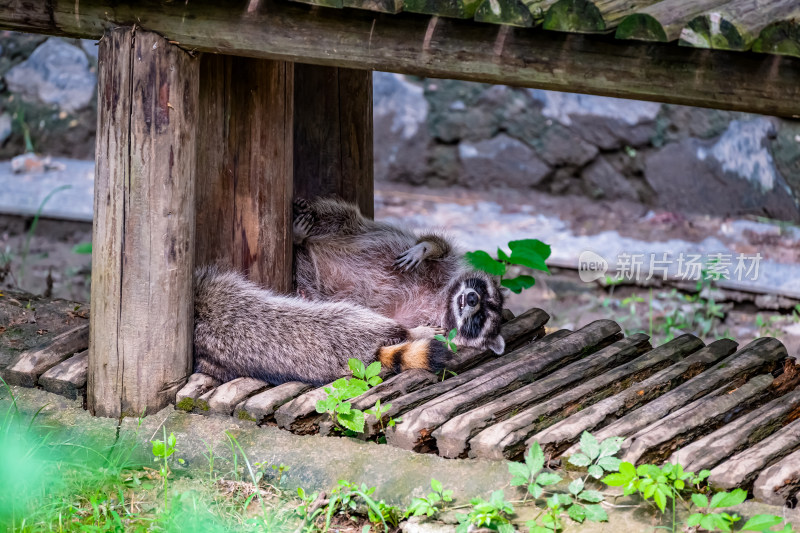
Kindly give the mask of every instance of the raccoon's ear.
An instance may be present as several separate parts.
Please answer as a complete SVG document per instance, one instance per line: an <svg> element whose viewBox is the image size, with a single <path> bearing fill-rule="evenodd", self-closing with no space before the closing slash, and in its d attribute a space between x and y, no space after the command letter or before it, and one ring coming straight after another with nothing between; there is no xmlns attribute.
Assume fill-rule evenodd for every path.
<svg viewBox="0 0 800 533"><path fill-rule="evenodd" d="M500 355L504 353L505 347L505 342L502 336L498 335L489 343L487 347L492 350L495 354Z"/></svg>

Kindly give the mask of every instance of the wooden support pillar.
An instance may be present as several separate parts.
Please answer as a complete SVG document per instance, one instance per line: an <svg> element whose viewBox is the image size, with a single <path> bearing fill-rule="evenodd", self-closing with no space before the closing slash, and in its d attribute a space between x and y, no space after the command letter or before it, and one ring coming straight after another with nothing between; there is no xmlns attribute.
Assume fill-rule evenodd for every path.
<svg viewBox="0 0 800 533"><path fill-rule="evenodd" d="M100 42L98 116L94 210L91 307L88 388L88 407L94 415L115 417L157 412L175 398L175 392L191 370L192 324L193 320L192 277L195 224L194 182L199 62L157 34L130 28L119 28L107 33Z"/></svg>
<svg viewBox="0 0 800 533"><path fill-rule="evenodd" d="M295 68L294 97L295 101L294 120L294 183L296 196L306 198L324 195L337 195L345 200L357 203L365 216L372 217L374 212L372 93L372 71L296 63Z"/></svg>
<svg viewBox="0 0 800 533"><path fill-rule="evenodd" d="M278 291L289 292L292 280L292 179L293 63L231 56L207 54L202 57L200 72L200 122L198 134L197 173L197 243L195 259L197 265L213 263L243 271L252 280Z"/></svg>

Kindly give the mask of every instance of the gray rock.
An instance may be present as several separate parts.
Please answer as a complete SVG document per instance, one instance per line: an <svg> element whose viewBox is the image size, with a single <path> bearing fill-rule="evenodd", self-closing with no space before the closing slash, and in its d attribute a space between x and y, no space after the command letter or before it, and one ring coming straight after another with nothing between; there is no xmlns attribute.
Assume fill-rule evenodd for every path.
<svg viewBox="0 0 800 533"><path fill-rule="evenodd" d="M599 157L582 171L581 175L588 194L596 198L624 199L635 201L639 199L636 191L632 184L603 157Z"/></svg>
<svg viewBox="0 0 800 533"><path fill-rule="evenodd" d="M505 185L511 187L523 188L538 185L550 172L550 167L542 161L530 147L523 143L504 134L500 134L489 140L472 143L464 141L459 146L459 155L463 168L460 183L468 186L477 187L488 185Z"/></svg>
<svg viewBox="0 0 800 533"><path fill-rule="evenodd" d="M597 147L587 142L571 130L556 123L548 127L543 131L540 139L538 153L548 164L561 166L566 165L581 167L596 157L598 153Z"/></svg>
<svg viewBox="0 0 800 533"><path fill-rule="evenodd" d="M10 91L18 94L27 101L54 104L60 109L69 112L73 112L87 106L95 95L96 76L90 69L89 62L85 53L80 49L59 38L51 37L37 48L27 60L15 66L6 73L5 79Z"/></svg>

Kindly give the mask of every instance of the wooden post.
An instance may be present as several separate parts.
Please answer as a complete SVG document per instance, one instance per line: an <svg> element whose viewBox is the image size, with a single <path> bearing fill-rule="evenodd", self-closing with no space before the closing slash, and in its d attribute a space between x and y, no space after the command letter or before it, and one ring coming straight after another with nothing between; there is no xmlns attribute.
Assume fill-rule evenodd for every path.
<svg viewBox="0 0 800 533"><path fill-rule="evenodd" d="M368 70L318 66L296 63L295 68L294 97L296 103L294 115L294 184L296 196L306 198L324 195L336 195L345 200L357 203L365 216L372 217L374 213L372 91L372 73Z"/></svg>
<svg viewBox="0 0 800 533"><path fill-rule="evenodd" d="M108 32L100 42L98 116L94 210L88 393L88 407L94 415L115 417L154 413L173 400L178 386L184 382L191 369L193 305L192 296L192 263L194 251L195 208L194 181L199 62L157 34L127 27Z"/></svg>
<svg viewBox="0 0 800 533"><path fill-rule="evenodd" d="M197 265L213 263L241 270L252 280L281 292L290 291L292 279L292 161L293 63L209 54L202 57L200 72L200 124L198 132L197 174L197 243L195 259Z"/></svg>

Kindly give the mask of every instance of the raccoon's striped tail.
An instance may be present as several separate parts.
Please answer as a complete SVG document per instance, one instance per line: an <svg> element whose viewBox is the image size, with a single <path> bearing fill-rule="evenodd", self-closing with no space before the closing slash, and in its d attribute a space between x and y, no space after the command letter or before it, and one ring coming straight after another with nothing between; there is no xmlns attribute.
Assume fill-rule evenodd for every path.
<svg viewBox="0 0 800 533"><path fill-rule="evenodd" d="M431 339L423 339L382 347L377 351L377 357L383 367L391 370L396 373L415 368L424 369L435 373L443 369L448 358L449 353L444 343Z"/></svg>

